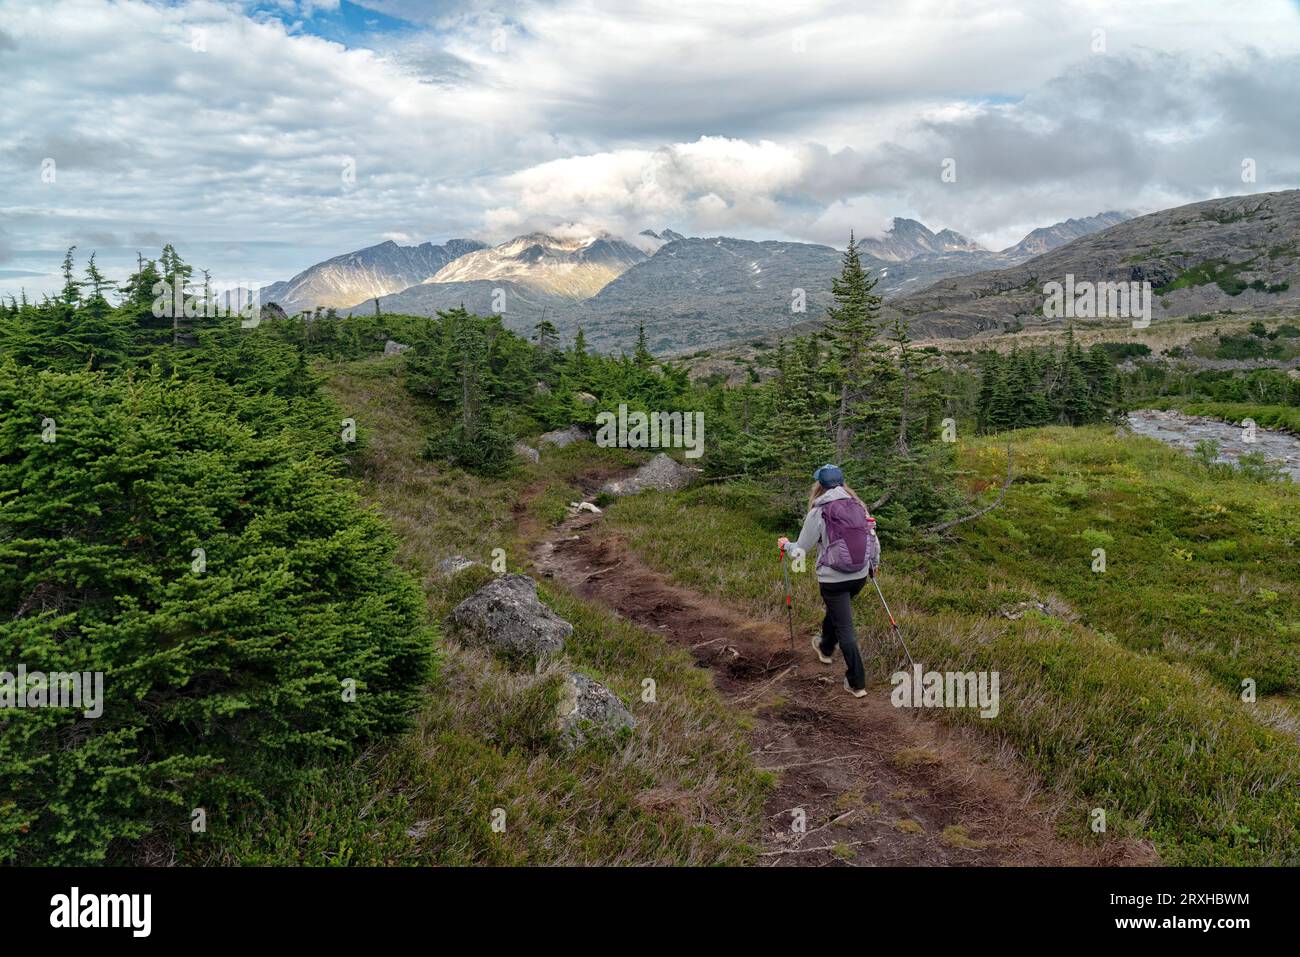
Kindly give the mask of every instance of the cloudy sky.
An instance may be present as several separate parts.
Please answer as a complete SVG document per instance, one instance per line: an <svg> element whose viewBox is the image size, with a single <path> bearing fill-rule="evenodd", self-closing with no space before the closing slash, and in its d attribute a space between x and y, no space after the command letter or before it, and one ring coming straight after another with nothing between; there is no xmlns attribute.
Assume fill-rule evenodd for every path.
<svg viewBox="0 0 1300 957"><path fill-rule="evenodd" d="M1294 0L835 0L620 0L601 4L584 0L407 0L160 3L135 0L0 0L0 293L49 290L64 247L74 244L116 273L168 240L221 285L279 280L327 256L390 239L405 243L465 236L496 242L536 228L633 234L643 228L844 244L850 229L877 235L895 215L953 228L998 249L1036 226L1110 209L1148 211L1198 199L1300 186L1300 5ZM1253 160L1254 182L1242 182L1245 160Z"/></svg>

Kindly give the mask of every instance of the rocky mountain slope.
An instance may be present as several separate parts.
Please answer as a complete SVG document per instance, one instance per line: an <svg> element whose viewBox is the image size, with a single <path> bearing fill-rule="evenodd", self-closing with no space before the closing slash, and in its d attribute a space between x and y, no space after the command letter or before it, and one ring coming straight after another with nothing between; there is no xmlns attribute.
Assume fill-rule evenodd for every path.
<svg viewBox="0 0 1300 957"><path fill-rule="evenodd" d="M859 240L859 246L862 252L877 259L896 262L910 259L920 255L960 252L987 252L983 247L951 229L943 229L938 234L914 219L894 218L888 230L880 237L869 237Z"/></svg>
<svg viewBox="0 0 1300 957"><path fill-rule="evenodd" d="M828 246L770 241L762 242L718 237L679 239L664 245L652 258L623 274L593 297L564 311L556 320L562 332L572 332L580 324L594 348L629 348L644 322L651 349L682 348L779 328L820 313L829 299L829 278L838 272L841 252ZM805 312L792 312L796 288L805 290Z"/></svg>
<svg viewBox="0 0 1300 957"><path fill-rule="evenodd" d="M378 299L381 312L434 316L437 312L463 307L469 311L481 315L501 314L508 328L530 334L534 324L544 318L555 319L561 311L573 305L571 298L544 293L512 280L479 280L440 283L424 282ZM341 311L346 315L371 313L375 308L375 302L367 301Z"/></svg>
<svg viewBox="0 0 1300 957"><path fill-rule="evenodd" d="M668 228L658 233L650 229L646 229L639 232L632 240L633 244L650 255L666 244L673 241L688 238Z"/></svg>
<svg viewBox="0 0 1300 957"><path fill-rule="evenodd" d="M577 304L595 295L629 269L647 260L647 254L626 241L605 234L575 241L543 234L526 234L491 248L483 247L457 259L416 284L379 298L379 307L383 312L425 315L460 306L483 315L501 313L508 328L529 333L535 323L546 317L572 332L577 323L564 324L563 316ZM371 312L375 303L363 300L342 311L347 314Z"/></svg>
<svg viewBox="0 0 1300 957"><path fill-rule="evenodd" d="M1001 251L1001 255L1019 261L1042 254L1076 239L1119 224L1132 217L1132 213L1109 211L1090 217L1069 219L1051 226L1035 228L1016 244Z"/></svg>
<svg viewBox="0 0 1300 957"><path fill-rule="evenodd" d="M646 253L621 239L606 234L578 239L565 239L541 233L535 233L515 238L495 247L472 252L451 262L424 282L430 284L487 281L508 281L541 294L575 300L588 299L631 267L647 258Z"/></svg>
<svg viewBox="0 0 1300 957"><path fill-rule="evenodd" d="M919 291L944 278L1009 267L1078 238L1124 221L1130 214L1111 211L1085 218L1068 220L1033 230L1017 243L1000 251L989 250L948 228L936 233L914 220L896 218L883 238L864 240L860 245L865 253L896 264L878 268L881 281L877 291L887 298L895 298Z"/></svg>
<svg viewBox="0 0 1300 957"><path fill-rule="evenodd" d="M347 307L369 299L399 291L429 278L457 258L486 247L476 240L453 239L439 246L428 242L415 246L403 246L391 241L340 255L307 268L289 280L274 283L260 289L260 302L276 302L289 314L317 307Z"/></svg>
<svg viewBox="0 0 1300 957"><path fill-rule="evenodd" d="M896 310L909 318L915 333L934 336L963 336L1043 323L1044 284L1073 276L1075 282L1151 282L1153 320L1229 310L1237 314L1293 311L1300 307L1300 189L1204 201L1141 216L1083 237L1015 266L944 279L921 291L889 302L885 311Z"/></svg>
<svg viewBox="0 0 1300 957"><path fill-rule="evenodd" d="M471 249L408 286L379 296L381 311L426 314L459 306L483 313L501 312L507 327L527 333L542 317L552 321L567 338L581 326L594 349L630 349L643 323L653 350L678 350L786 330L797 324L819 319L830 300L831 279L840 272L841 250L809 243L746 240L727 237L688 238L670 229L646 230L635 236L635 244L605 234L576 240L541 234L522 235L499 246ZM999 252L984 249L950 228L935 232L915 220L896 218L884 236L862 241L864 265L879 279L876 291L889 301L944 279L1013 265L1028 255L1027 250L1052 246L1123 216L1110 213L1035 230L1016 246ZM375 308L372 297L354 300L343 312L367 313Z"/></svg>
<svg viewBox="0 0 1300 957"><path fill-rule="evenodd" d="M831 279L840 272L842 252L827 245L717 238L676 239L664 245L648 260L632 268L590 299L548 316L567 334L581 324L590 344L601 349L629 348L643 322L651 349L676 351L789 329L798 323L821 318L830 299ZM1023 251L988 251L950 229L936 233L914 220L896 219L883 239L863 241L863 263L878 279L876 292L889 301L945 278L1013 265L1026 255ZM1013 248L1064 243L1073 233L1099 227L1124 214L1110 213L1038 229ZM804 312L794 311L796 290L804 291Z"/></svg>

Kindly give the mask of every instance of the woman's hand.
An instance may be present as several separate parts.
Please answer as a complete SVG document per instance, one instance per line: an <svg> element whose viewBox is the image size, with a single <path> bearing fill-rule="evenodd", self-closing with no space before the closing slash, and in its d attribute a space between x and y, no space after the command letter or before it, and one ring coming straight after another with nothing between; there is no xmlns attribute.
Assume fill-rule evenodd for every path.
<svg viewBox="0 0 1300 957"><path fill-rule="evenodd" d="M787 548L790 543L788 538L783 536L778 538L778 545L779 549L783 550Z"/></svg>

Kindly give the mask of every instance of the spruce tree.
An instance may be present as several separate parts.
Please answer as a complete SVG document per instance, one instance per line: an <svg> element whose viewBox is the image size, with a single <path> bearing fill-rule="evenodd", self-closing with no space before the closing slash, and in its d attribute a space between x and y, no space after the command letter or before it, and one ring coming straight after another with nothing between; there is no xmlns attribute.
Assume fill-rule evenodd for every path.
<svg viewBox="0 0 1300 957"><path fill-rule="evenodd" d="M553 323L544 319L534 326L534 341L537 347L535 351L535 372L544 379L549 379L553 372L556 347L558 340L558 331Z"/></svg>
<svg viewBox="0 0 1300 957"><path fill-rule="evenodd" d="M1089 421L1092 406L1087 380L1082 367L1082 354L1080 348L1074 338L1072 326L1067 328L1066 339L1060 362L1060 392L1056 412L1061 424L1076 425Z"/></svg>
<svg viewBox="0 0 1300 957"><path fill-rule="evenodd" d="M585 334L581 326L579 326L570 350L566 359L566 371L578 387L584 388L589 384L587 380L589 369L591 364Z"/></svg>
<svg viewBox="0 0 1300 957"><path fill-rule="evenodd" d="M827 401L827 395L818 380L819 349L814 336L795 339L788 349L784 341L778 346L776 362L780 375L768 384L771 413L760 433L776 459L775 477L788 493L797 493L807 485L812 469L832 458L834 453L827 418L832 409Z"/></svg>
<svg viewBox="0 0 1300 957"><path fill-rule="evenodd" d="M854 404L867 402L873 379L880 366L879 357L873 349L877 336L876 320L879 314L880 298L872 293L877 281L868 275L862 265L853 233L843 257L841 274L832 280L832 296L836 305L827 307L827 330L832 342L832 374L838 382L838 407L836 412L834 438L837 457L844 459L854 433Z"/></svg>
<svg viewBox="0 0 1300 957"><path fill-rule="evenodd" d="M637 341L633 360L636 366L644 369L649 367L653 362L653 356L648 348L644 324L643 322L639 324Z"/></svg>

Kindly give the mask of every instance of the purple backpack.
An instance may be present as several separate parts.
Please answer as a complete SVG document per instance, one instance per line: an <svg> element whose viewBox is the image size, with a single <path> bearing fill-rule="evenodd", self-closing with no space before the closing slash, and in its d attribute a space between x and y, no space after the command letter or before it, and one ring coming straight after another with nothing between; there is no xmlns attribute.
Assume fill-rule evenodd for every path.
<svg viewBox="0 0 1300 957"><path fill-rule="evenodd" d="M817 564L844 573L858 572L879 565L880 547L875 531L875 520L868 516L863 505L855 498L843 498L821 505L827 544L819 553Z"/></svg>

